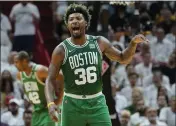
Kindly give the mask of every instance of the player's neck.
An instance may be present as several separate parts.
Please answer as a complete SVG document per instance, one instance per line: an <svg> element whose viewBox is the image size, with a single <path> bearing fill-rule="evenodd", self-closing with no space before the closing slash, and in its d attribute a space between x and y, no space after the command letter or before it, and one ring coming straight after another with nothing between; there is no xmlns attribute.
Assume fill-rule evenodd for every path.
<svg viewBox="0 0 176 126"><path fill-rule="evenodd" d="M83 45L86 41L86 35L84 35L79 38L77 38L71 37L71 42L76 45Z"/></svg>
<svg viewBox="0 0 176 126"><path fill-rule="evenodd" d="M31 73L32 69L32 65L29 64L25 69L24 72L27 73L25 74L29 76Z"/></svg>

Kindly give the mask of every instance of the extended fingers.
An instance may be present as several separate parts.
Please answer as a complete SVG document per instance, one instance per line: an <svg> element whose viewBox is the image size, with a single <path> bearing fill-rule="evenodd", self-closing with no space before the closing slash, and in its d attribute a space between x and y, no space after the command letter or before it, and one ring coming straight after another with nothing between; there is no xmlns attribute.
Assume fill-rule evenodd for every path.
<svg viewBox="0 0 176 126"><path fill-rule="evenodd" d="M148 43L149 43L149 41L144 35L140 34L138 35L136 36L145 42Z"/></svg>
<svg viewBox="0 0 176 126"><path fill-rule="evenodd" d="M145 41L146 39L144 35L140 34L136 36L136 37L141 39Z"/></svg>

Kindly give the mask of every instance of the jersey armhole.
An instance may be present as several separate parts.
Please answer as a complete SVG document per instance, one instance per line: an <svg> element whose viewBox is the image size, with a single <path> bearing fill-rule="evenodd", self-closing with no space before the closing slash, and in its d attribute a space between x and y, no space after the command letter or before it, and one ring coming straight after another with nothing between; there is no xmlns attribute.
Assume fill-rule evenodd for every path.
<svg viewBox="0 0 176 126"><path fill-rule="evenodd" d="M37 75L37 68L41 66L40 65L36 65L34 71L35 69L35 73L34 74L37 80L40 84L45 85L45 83L40 80Z"/></svg>
<svg viewBox="0 0 176 126"><path fill-rule="evenodd" d="M67 59L68 55L68 51L66 45L63 43L60 44L64 47L65 53L64 59L62 65L64 65Z"/></svg>
<svg viewBox="0 0 176 126"><path fill-rule="evenodd" d="M101 36L96 36L96 39L95 44L97 48L99 53L100 53L101 57L101 59L103 59L103 55L100 48L98 44L98 37L99 37Z"/></svg>

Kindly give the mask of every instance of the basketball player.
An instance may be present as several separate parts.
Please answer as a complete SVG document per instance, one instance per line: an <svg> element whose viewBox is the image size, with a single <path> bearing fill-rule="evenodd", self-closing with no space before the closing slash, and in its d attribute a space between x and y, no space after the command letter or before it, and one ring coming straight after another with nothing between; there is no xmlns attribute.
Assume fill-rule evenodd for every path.
<svg viewBox="0 0 176 126"><path fill-rule="evenodd" d="M28 99L30 103L32 103L34 107L34 110L32 114L32 126L55 126L55 122L49 117L46 100L44 92L45 81L47 76L48 76L48 68L42 65L35 64L30 62L30 58L27 52L23 51L20 51L15 57L15 64L19 71L20 71L17 75L17 77L22 83L24 90L24 92ZM58 78L59 82L59 85L56 85L56 82L55 85L57 90L54 91L59 95L59 98L54 101L56 105L60 104L62 99L63 91L61 87L57 87L58 86L63 86L63 78L61 74L58 74L57 80Z"/></svg>
<svg viewBox="0 0 176 126"><path fill-rule="evenodd" d="M142 35L136 35L131 41L127 49L122 52L113 47L107 39L101 36L93 36L85 34L86 30L90 24L90 17L89 13L87 9L84 5L75 4L71 4L68 8L65 17L65 22L70 32L71 36L62 42L57 46L53 52L51 62L49 68L49 73L46 81L45 92L46 97L48 105L49 113L51 117L54 121L57 121L57 117L55 115L55 111L57 111L57 106L55 105L52 93L55 90L54 85L55 78L59 73L60 69L62 70L64 77L64 93L62 114L61 125L64 126L112 126L109 114L104 95L102 93L102 79L101 75L102 61L102 54L104 54L111 60L119 62L123 64L127 64L131 61L136 49L137 43L147 42L147 39Z"/></svg>

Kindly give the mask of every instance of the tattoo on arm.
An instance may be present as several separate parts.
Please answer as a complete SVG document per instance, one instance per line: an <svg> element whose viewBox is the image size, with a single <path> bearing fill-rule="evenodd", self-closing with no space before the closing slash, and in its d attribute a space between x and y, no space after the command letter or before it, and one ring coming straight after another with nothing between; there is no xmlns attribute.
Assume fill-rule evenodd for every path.
<svg viewBox="0 0 176 126"><path fill-rule="evenodd" d="M130 43L128 47L123 51L121 51L117 49L112 45L111 44L106 38L102 37L100 37L99 42L100 47L102 47L101 49L104 54L110 59L114 61L116 61L122 64L126 64L130 63L134 54L135 54L136 48L137 45L135 44Z"/></svg>
<svg viewBox="0 0 176 126"><path fill-rule="evenodd" d="M129 63L130 63L136 51L137 44L134 44L130 43L126 49L122 52L122 60L123 62L128 64Z"/></svg>

